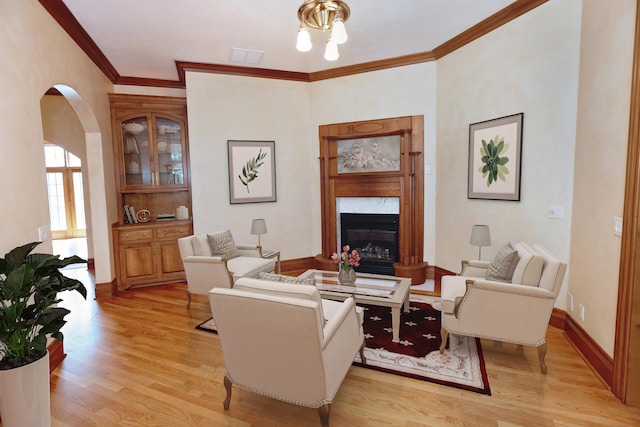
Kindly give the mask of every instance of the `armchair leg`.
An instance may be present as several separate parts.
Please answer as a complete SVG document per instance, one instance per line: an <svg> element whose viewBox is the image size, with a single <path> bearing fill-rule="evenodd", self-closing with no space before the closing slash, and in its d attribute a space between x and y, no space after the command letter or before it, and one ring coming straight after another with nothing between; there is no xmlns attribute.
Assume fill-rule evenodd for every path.
<svg viewBox="0 0 640 427"><path fill-rule="evenodd" d="M361 357L361 361L363 365L366 364L366 359L364 353L364 341L359 351L360 357Z"/></svg>
<svg viewBox="0 0 640 427"><path fill-rule="evenodd" d="M441 335L441 344L439 348L439 352L442 354L443 353L447 343L448 335L448 330L444 329L446 328L441 327L440 331Z"/></svg>
<svg viewBox="0 0 640 427"><path fill-rule="evenodd" d="M187 297L187 309L190 309L191 302L192 298L192 295L190 291L188 290L186 291Z"/></svg>
<svg viewBox="0 0 640 427"><path fill-rule="evenodd" d="M232 383L226 375L225 374L224 380L223 380L226 391L226 398L223 403L224 409L228 411L230 403L231 398L232 388Z"/></svg>
<svg viewBox="0 0 640 427"><path fill-rule="evenodd" d="M319 415L322 427L329 427L329 419L330 415L331 405L330 403L327 403L318 408L319 412Z"/></svg>
<svg viewBox="0 0 640 427"><path fill-rule="evenodd" d="M537 347L540 367L542 373L545 374L547 373L547 367L545 362L545 358L547 350L547 345L548 344L544 343L543 344Z"/></svg>

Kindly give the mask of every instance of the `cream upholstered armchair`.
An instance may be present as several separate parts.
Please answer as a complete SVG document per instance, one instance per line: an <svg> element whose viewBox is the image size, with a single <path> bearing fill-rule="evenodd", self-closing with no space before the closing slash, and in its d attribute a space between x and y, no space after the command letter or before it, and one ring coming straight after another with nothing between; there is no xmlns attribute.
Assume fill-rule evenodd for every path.
<svg viewBox="0 0 640 427"><path fill-rule="evenodd" d="M552 310L566 271L566 264L543 247L538 245L531 246L524 243L516 243L512 248L518 255L509 261L512 274L510 284L492 279L492 274L496 261L490 262L477 261L463 262L463 270L460 276L443 276L441 289L442 301L441 347L440 352L444 351L449 334L471 336L537 347L541 372L546 373L545 357L547 349L545 337Z"/></svg>
<svg viewBox="0 0 640 427"><path fill-rule="evenodd" d="M230 230L208 234L194 235L178 239L179 248L185 271L187 282L187 307L190 308L191 294L206 295L214 287L230 288L236 280L242 277L257 277L260 272L273 272L275 267L275 260L262 258L260 247L253 245L235 245Z"/></svg>
<svg viewBox="0 0 640 427"><path fill-rule="evenodd" d="M364 338L362 327L362 318L357 312L353 297L341 302L322 300L315 286L242 278L237 281L232 289L215 288L210 291L209 296L212 313L221 342L226 368L224 382L227 394L223 408L229 409L232 384L250 391L287 402L318 409L322 425L328 427L331 403L359 350L361 357Z"/></svg>

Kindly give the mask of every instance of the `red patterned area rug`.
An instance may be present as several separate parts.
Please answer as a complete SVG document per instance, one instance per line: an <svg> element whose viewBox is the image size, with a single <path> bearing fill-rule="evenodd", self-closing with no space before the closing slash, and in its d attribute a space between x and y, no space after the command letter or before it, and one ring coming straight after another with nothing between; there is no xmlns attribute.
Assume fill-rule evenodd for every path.
<svg viewBox="0 0 640 427"><path fill-rule="evenodd" d="M365 352L366 364L362 365L359 353L354 360L355 365L386 372L489 395L491 394L479 339L449 334L449 344L443 354L439 354L440 336L440 298L420 295L411 295L410 313L401 312L400 342L396 343L392 342L391 311L388 307L365 306L364 330L365 336ZM196 326L197 329L217 333L213 320L210 319Z"/></svg>
<svg viewBox="0 0 640 427"><path fill-rule="evenodd" d="M365 317L364 321L366 366L362 364L358 353L355 360L356 365L454 387L489 395L491 394L479 339L449 334L449 344L443 354L439 354L440 336L440 298L418 295L411 295L410 313L401 312L400 331L400 342L396 343L392 342L391 311L388 307L365 306Z"/></svg>

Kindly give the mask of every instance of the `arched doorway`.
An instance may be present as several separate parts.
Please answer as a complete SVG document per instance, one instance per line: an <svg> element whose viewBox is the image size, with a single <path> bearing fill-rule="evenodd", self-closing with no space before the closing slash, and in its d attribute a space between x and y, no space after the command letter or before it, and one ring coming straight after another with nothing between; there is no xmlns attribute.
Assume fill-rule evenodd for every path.
<svg viewBox="0 0 640 427"><path fill-rule="evenodd" d="M111 283L113 276L111 265L111 255L106 196L105 175L103 158L102 133L96 117L90 107L74 89L66 85L58 84L44 94L41 102L44 138L60 145L60 142L47 137L49 132L59 134L53 138L64 140L68 143L75 143L74 148L65 147L81 158L84 162L83 168L85 193L84 201L87 236L88 257L94 259L94 272L96 284L105 283ZM52 96L58 98L58 102L50 102L58 105L56 109L46 105ZM78 126L76 130L78 137L64 135L70 131L70 126ZM65 106L70 108L66 113L62 111ZM68 118L71 110L74 117Z"/></svg>

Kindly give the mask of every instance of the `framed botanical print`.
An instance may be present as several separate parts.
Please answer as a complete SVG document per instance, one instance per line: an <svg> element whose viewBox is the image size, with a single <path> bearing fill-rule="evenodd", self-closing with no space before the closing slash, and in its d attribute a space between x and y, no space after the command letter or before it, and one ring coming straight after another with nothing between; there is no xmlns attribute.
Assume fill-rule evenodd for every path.
<svg viewBox="0 0 640 427"><path fill-rule="evenodd" d="M469 130L468 188L468 199L484 199L520 201L520 183L523 113L520 113L496 119L471 124Z"/></svg>
<svg viewBox="0 0 640 427"><path fill-rule="evenodd" d="M275 141L254 141L228 140L229 191L230 191L230 204L265 202L272 202L276 200Z"/></svg>

